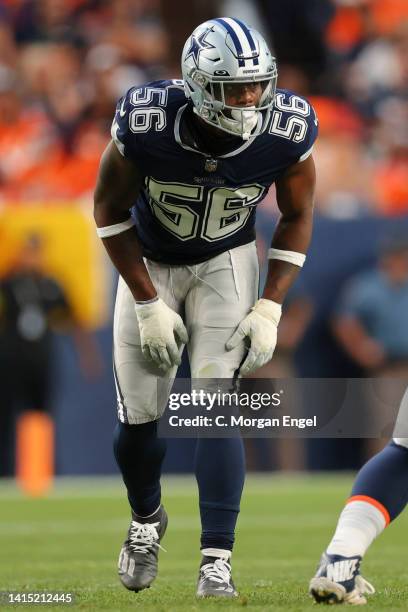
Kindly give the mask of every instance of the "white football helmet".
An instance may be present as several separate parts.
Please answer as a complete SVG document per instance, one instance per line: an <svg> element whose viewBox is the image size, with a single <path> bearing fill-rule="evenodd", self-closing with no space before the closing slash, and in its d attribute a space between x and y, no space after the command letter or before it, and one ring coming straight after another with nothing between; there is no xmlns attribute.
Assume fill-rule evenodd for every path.
<svg viewBox="0 0 408 612"><path fill-rule="evenodd" d="M241 136L244 140L253 139L264 131L268 123L275 96L277 73L276 62L261 34L238 19L225 17L211 19L198 26L187 40L182 53L182 71L186 96L192 100L195 112L206 122L228 133ZM263 90L256 106L233 106L226 103L226 86L233 84L259 82Z"/></svg>

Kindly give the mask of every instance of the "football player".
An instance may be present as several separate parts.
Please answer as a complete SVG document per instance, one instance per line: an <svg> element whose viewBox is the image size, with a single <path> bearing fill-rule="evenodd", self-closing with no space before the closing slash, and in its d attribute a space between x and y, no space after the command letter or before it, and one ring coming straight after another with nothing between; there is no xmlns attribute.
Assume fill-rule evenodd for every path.
<svg viewBox="0 0 408 612"><path fill-rule="evenodd" d="M182 80L157 81L130 89L118 102L112 128L112 140L102 156L95 196L95 220L106 250L120 274L114 318L114 372L118 398L118 420L114 444L115 455L124 480L131 509L131 524L119 556L118 572L125 587L136 592L150 586L157 573L158 553L167 523L167 515L161 503L160 474L166 445L156 432L167 398L157 396L157 380L170 391L183 347L187 345L192 375L196 379L234 378L254 372L273 357L282 302L304 262L311 235L315 171L311 152L317 133L317 119L308 101L292 92L276 89L277 65L260 33L235 18L214 18L197 27L187 41L182 54ZM244 478L244 456L241 438L197 440L195 463L202 528L198 596L236 597L237 593L231 577L231 555ZM262 297L258 300L258 262L255 241L255 211L274 182L281 216L272 241L268 275Z"/></svg>
<svg viewBox="0 0 408 612"><path fill-rule="evenodd" d="M402 400L392 440L386 447L367 462L358 473L349 498L339 518L336 530L328 547L323 554L316 574L310 583L309 590L316 601L332 604L346 603L353 605L361 605L367 603L365 595L375 593L374 587L360 575L360 565L364 555L376 537L382 533L386 526L402 512L408 502L408 438L402 436L408 436L408 388Z"/></svg>

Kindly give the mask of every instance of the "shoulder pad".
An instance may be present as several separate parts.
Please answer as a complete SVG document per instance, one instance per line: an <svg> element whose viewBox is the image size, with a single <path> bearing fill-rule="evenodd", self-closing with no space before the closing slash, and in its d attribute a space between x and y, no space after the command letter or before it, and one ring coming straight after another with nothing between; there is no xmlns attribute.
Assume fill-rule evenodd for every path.
<svg viewBox="0 0 408 612"><path fill-rule="evenodd" d="M310 153L318 133L318 120L315 112L312 106L305 98L287 90L277 89L272 115L268 127L268 133L282 140L282 144L285 148L286 152L293 162L305 160Z"/></svg>
<svg viewBox="0 0 408 612"><path fill-rule="evenodd" d="M158 132L166 127L166 108L174 103L179 104L185 101L184 81L176 80L169 80L156 81L133 87L118 101L114 118L111 129L111 135L122 156L134 158L140 155L144 140L144 136L151 130Z"/></svg>

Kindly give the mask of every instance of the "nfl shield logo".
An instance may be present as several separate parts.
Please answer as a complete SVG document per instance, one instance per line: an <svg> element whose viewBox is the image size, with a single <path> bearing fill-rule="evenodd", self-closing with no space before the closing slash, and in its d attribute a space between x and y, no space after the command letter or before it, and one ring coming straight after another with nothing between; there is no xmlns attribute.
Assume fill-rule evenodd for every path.
<svg viewBox="0 0 408 612"><path fill-rule="evenodd" d="M217 168L218 163L216 159L210 158L209 158L205 160L205 171L208 172L215 172Z"/></svg>

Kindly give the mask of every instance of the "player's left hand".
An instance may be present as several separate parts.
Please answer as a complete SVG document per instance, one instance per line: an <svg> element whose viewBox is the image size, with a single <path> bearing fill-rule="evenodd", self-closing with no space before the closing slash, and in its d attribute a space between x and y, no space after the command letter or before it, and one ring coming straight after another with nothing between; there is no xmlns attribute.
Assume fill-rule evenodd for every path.
<svg viewBox="0 0 408 612"><path fill-rule="evenodd" d="M252 308L250 313L243 319L236 330L226 344L226 349L231 350L236 347L247 337L250 342L250 346L247 357L240 369L240 374L244 376L253 372L268 362L272 357L276 346L277 338L277 327L280 320L282 308L280 304L268 299L259 299Z"/></svg>

